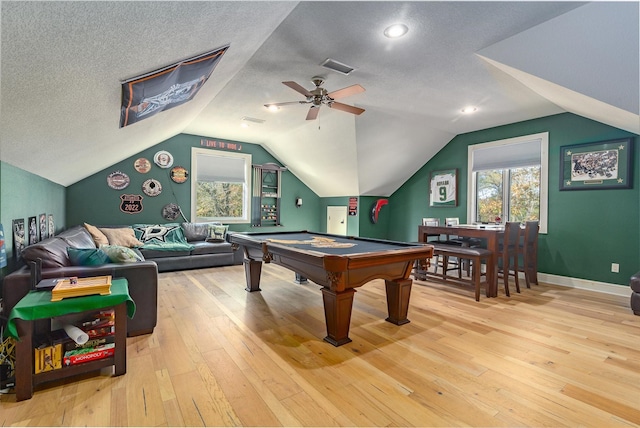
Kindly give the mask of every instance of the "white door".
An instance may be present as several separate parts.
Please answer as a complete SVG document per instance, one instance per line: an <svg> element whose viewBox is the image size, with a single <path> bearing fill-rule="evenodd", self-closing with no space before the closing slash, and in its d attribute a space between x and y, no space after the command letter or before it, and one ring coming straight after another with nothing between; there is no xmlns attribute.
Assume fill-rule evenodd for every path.
<svg viewBox="0 0 640 428"><path fill-rule="evenodd" d="M347 233L347 206L327 206L327 233L331 234L346 235Z"/></svg>

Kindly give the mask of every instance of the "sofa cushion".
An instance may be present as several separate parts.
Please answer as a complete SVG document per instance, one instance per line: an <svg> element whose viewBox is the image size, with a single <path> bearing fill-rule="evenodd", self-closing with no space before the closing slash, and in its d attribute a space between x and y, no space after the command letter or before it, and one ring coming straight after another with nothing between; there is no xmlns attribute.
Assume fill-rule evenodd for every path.
<svg viewBox="0 0 640 428"><path fill-rule="evenodd" d="M213 254L232 253L233 251L231 244L225 241L226 242L218 242L214 243L210 242L193 242L194 248L191 253L192 255Z"/></svg>
<svg viewBox="0 0 640 428"><path fill-rule="evenodd" d="M102 245L108 245L109 243L108 239L102 231L98 228L92 225L85 223L84 222L84 227L85 227L92 237L94 241L96 246L98 247Z"/></svg>
<svg viewBox="0 0 640 428"><path fill-rule="evenodd" d="M131 228L102 228L100 229L103 233L108 239L110 245L114 245L128 247L139 247L143 245L143 242L139 241L136 237L134 230Z"/></svg>
<svg viewBox="0 0 640 428"><path fill-rule="evenodd" d="M67 254L67 249L70 245L59 237L52 237L54 238L49 238L24 248L21 254L23 259L28 263L37 261L39 257L42 261L42 268L51 268L71 266L71 264Z"/></svg>
<svg viewBox="0 0 640 428"><path fill-rule="evenodd" d="M71 265L76 266L94 266L106 264L111 262L110 258L102 249L96 248L88 248L84 249L68 247L67 252Z"/></svg>
<svg viewBox="0 0 640 428"><path fill-rule="evenodd" d="M133 262L144 261L144 257L136 250L131 248L121 246L113 245L104 245L99 248L108 256L108 257L112 263L126 263Z"/></svg>
<svg viewBox="0 0 640 428"><path fill-rule="evenodd" d="M191 249L185 250L175 250L169 251L165 250L142 247L140 251L146 260L151 260L161 258L191 256Z"/></svg>
<svg viewBox="0 0 640 428"><path fill-rule="evenodd" d="M208 238L209 234L209 223L196 223L184 222L180 224L187 242L200 241L204 241Z"/></svg>
<svg viewBox="0 0 640 428"><path fill-rule="evenodd" d="M143 244L142 248L146 250L172 251L185 251L190 252L194 246L188 243L183 233L181 226L177 223L168 223L166 224L138 224L133 226L136 236Z"/></svg>
<svg viewBox="0 0 640 428"><path fill-rule="evenodd" d="M57 237L63 240L67 243L69 247L78 248L96 248L95 243L91 235L84 226L77 225L70 228L58 234ZM65 251L66 254L66 248Z"/></svg>

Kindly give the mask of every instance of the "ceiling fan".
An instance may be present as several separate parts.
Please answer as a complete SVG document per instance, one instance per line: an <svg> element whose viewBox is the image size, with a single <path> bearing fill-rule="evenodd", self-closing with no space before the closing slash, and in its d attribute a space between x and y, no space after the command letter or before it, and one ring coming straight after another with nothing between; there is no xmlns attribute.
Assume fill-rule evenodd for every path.
<svg viewBox="0 0 640 428"><path fill-rule="evenodd" d="M361 85L357 84L334 91L330 92L320 86L324 83L323 77L315 76L310 81L315 85L315 89L310 91L293 81L286 81L281 83L300 93L306 97L306 101L296 101L279 103L265 104L266 108L279 107L284 105L297 104L311 104L307 115L306 120L315 120L318 115L320 107L324 105L334 109L358 115L366 111L360 108L335 101L335 100L366 91Z"/></svg>

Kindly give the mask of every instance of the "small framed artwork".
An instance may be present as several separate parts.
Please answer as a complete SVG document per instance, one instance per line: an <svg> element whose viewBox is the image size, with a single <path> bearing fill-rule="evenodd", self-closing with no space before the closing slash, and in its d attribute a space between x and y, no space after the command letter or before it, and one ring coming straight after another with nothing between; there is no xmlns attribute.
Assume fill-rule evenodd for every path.
<svg viewBox="0 0 640 428"><path fill-rule="evenodd" d="M49 214L48 217L48 236L51 237L55 236L55 225L54 218L53 214Z"/></svg>
<svg viewBox="0 0 640 428"><path fill-rule="evenodd" d="M429 205L432 207L453 207L457 206L457 169L447 169L449 170L432 171L430 177L430 201Z"/></svg>
<svg viewBox="0 0 640 428"><path fill-rule="evenodd" d="M49 237L48 230L47 221L47 217L45 213L39 215L39 222L40 236L40 240L43 240Z"/></svg>
<svg viewBox="0 0 640 428"><path fill-rule="evenodd" d="M574 145L561 147L560 178L560 190L625 189L632 188L632 161L633 139L629 138L621 139Z"/></svg>
<svg viewBox="0 0 640 428"><path fill-rule="evenodd" d="M13 239L13 254L16 261L18 261L20 258L22 250L26 247L25 234L25 223L24 219L12 219Z"/></svg>
<svg viewBox="0 0 640 428"><path fill-rule="evenodd" d="M39 240L39 232L38 221L36 216L33 216L28 218L28 245L36 244Z"/></svg>

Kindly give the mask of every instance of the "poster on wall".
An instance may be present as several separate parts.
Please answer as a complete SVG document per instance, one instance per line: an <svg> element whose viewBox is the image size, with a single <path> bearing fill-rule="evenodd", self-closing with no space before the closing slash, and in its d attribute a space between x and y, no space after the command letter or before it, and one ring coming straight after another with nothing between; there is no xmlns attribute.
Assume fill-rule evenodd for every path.
<svg viewBox="0 0 640 428"><path fill-rule="evenodd" d="M49 237L51 237L55 236L55 225L54 218L53 214L49 214L48 217L48 233Z"/></svg>
<svg viewBox="0 0 640 428"><path fill-rule="evenodd" d="M128 79L122 82L122 98L120 124L121 128L152 116L162 111L170 109L190 101L197 93L208 79L224 54L230 46L229 45L198 55L139 76Z"/></svg>
<svg viewBox="0 0 640 428"><path fill-rule="evenodd" d="M22 250L26 247L25 234L25 224L24 219L15 219L12 221L13 237L13 252L15 260L19 261Z"/></svg>
<svg viewBox="0 0 640 428"><path fill-rule="evenodd" d="M28 245L36 244L39 240L39 230L37 222L37 218L38 217L34 216L28 218Z"/></svg>
<svg viewBox="0 0 640 428"><path fill-rule="evenodd" d="M45 213L39 215L39 218L40 240L43 240L49 237L48 229L47 224L47 217Z"/></svg>
<svg viewBox="0 0 640 428"><path fill-rule="evenodd" d="M350 197L349 200L348 210L348 214L349 216L353 216L357 215L358 198L356 197Z"/></svg>

